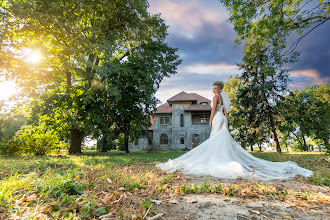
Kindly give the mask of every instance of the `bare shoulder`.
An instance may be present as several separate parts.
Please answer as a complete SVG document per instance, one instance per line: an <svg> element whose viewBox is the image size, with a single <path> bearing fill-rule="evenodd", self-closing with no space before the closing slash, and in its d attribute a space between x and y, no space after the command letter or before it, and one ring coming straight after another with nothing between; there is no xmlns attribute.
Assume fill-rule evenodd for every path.
<svg viewBox="0 0 330 220"><path fill-rule="evenodd" d="M219 97L218 93L217 95L216 93L213 98L213 103L218 103Z"/></svg>

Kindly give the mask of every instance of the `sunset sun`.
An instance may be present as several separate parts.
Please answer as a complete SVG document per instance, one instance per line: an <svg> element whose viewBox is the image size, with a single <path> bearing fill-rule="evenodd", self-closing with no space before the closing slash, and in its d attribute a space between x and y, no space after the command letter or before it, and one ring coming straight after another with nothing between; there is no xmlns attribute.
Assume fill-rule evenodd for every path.
<svg viewBox="0 0 330 220"><path fill-rule="evenodd" d="M35 51L28 51L26 54L26 61L30 63L35 64L39 63L41 61L42 57L39 52Z"/></svg>

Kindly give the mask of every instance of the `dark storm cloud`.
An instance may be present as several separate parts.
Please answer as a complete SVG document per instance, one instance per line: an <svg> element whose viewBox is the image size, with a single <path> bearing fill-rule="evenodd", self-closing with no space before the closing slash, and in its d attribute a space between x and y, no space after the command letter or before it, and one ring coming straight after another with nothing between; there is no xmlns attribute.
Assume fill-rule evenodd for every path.
<svg viewBox="0 0 330 220"><path fill-rule="evenodd" d="M330 34L330 22L325 23L317 28L303 39L297 49L300 53L299 61L292 66L295 66L295 70L316 69L320 75L320 77L330 77L330 42L329 38Z"/></svg>
<svg viewBox="0 0 330 220"><path fill-rule="evenodd" d="M210 23L204 22L201 28L194 36L190 38L186 36L182 35L170 35L168 39L169 44L175 47L179 48L179 53L183 55L183 65L189 65L195 63L203 63L208 64L220 62L225 62L229 64L234 64L240 62L242 55L243 48L242 45L235 45L233 42L235 38L235 33L232 27L229 23Z"/></svg>

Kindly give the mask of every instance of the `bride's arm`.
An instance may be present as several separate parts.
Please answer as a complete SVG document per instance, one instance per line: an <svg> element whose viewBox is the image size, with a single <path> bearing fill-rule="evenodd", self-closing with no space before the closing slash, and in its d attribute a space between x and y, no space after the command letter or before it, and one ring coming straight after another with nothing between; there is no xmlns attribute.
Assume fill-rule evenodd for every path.
<svg viewBox="0 0 330 220"><path fill-rule="evenodd" d="M215 109L216 111L217 105L219 103L217 103L219 99L216 94L215 96L214 94L213 100L213 104L212 108L211 113L209 124L209 125L212 129L212 121L215 114Z"/></svg>

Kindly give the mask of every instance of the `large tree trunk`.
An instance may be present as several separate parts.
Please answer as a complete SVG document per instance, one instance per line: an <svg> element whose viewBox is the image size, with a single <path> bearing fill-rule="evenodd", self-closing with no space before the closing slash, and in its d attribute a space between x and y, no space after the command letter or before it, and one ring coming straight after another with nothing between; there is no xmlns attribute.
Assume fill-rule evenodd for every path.
<svg viewBox="0 0 330 220"><path fill-rule="evenodd" d="M276 151L279 153L281 153L281 150L277 134L274 122L273 115L271 114L270 113L269 117L271 125L271 129L273 138L275 142L276 147Z"/></svg>
<svg viewBox="0 0 330 220"><path fill-rule="evenodd" d="M253 146L251 144L250 147L251 151L253 151Z"/></svg>
<svg viewBox="0 0 330 220"><path fill-rule="evenodd" d="M102 140L102 145L101 152L107 152L108 148L107 147L108 143L107 139L108 141L107 134L104 134L103 141Z"/></svg>
<svg viewBox="0 0 330 220"><path fill-rule="evenodd" d="M124 132L125 138L125 149L126 153L129 153L128 145L129 143L129 137L127 128Z"/></svg>
<svg viewBox="0 0 330 220"><path fill-rule="evenodd" d="M81 146L84 136L84 131L81 131L73 127L72 127L71 131L70 146L69 150L69 154L76 154L81 153Z"/></svg>
<svg viewBox="0 0 330 220"><path fill-rule="evenodd" d="M304 146L303 147L304 151L308 151L308 149L304 135L302 137L304 142Z"/></svg>

